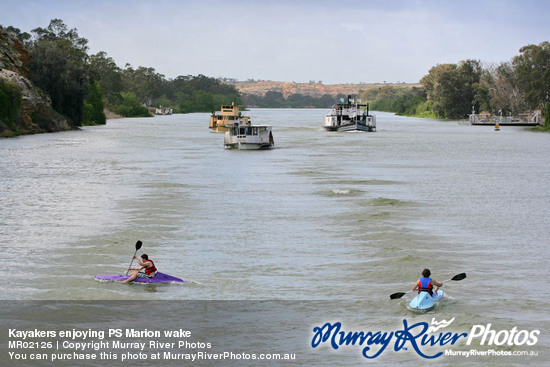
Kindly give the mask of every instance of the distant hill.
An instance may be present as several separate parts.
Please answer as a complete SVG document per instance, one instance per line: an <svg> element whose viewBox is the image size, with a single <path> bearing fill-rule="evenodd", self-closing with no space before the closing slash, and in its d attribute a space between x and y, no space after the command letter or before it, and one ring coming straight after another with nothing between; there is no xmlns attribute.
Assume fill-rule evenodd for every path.
<svg viewBox="0 0 550 367"><path fill-rule="evenodd" d="M241 93L262 96L269 91L274 91L281 92L285 98L292 94L297 94L308 95L314 97L320 97L325 94L333 95L344 94L359 94L359 92L382 87L386 85L392 85L396 87L415 86L419 86L419 84L412 84L402 83L396 84L392 83L354 84L324 84L311 82L309 83L302 83L271 81L224 81L224 83L234 85Z"/></svg>

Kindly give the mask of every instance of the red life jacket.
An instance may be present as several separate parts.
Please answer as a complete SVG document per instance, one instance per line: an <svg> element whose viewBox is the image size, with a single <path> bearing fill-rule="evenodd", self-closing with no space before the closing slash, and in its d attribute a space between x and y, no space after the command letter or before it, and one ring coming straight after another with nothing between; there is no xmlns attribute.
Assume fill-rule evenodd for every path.
<svg viewBox="0 0 550 367"><path fill-rule="evenodd" d="M427 292L431 295L433 295L433 287L431 278L427 278L423 277L418 280L419 286L419 293L423 291Z"/></svg>
<svg viewBox="0 0 550 367"><path fill-rule="evenodd" d="M145 267L145 274L148 275L149 275L157 271L157 267L156 269L154 262L150 259L149 259L144 262L150 261L152 265L151 267Z"/></svg>

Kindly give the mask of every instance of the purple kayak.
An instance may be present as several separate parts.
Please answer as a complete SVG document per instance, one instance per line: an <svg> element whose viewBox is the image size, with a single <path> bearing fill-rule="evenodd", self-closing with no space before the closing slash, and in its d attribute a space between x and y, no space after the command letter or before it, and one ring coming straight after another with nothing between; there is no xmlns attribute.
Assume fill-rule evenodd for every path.
<svg viewBox="0 0 550 367"><path fill-rule="evenodd" d="M132 282L145 283L184 283L184 280L161 272L157 272L154 278L137 278ZM113 274L109 275L98 275L94 277L97 279L104 280L119 281L123 281L129 278L129 275L120 275Z"/></svg>

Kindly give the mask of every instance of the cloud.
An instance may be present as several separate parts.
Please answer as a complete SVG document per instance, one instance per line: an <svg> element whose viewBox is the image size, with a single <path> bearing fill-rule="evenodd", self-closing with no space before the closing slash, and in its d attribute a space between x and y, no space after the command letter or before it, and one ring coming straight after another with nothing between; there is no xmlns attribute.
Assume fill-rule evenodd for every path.
<svg viewBox="0 0 550 367"><path fill-rule="evenodd" d="M433 65L472 58L488 62L507 61L519 53L520 47L545 41L550 33L550 26L545 17L550 7L547 2L525 1L518 4L512 1L466 1L449 3L437 1L353 1L340 2L323 0L313 1L261 1L241 0L227 1L205 0L199 2L162 0L154 2L142 1L55 1L49 2L4 0L0 24L13 25L26 31L47 25L50 19L61 18L71 28L76 27L80 35L88 39L91 52L106 51L119 65L148 66L169 77L203 74L213 76L306 82L310 80L321 80L326 83L398 81L417 82Z"/></svg>

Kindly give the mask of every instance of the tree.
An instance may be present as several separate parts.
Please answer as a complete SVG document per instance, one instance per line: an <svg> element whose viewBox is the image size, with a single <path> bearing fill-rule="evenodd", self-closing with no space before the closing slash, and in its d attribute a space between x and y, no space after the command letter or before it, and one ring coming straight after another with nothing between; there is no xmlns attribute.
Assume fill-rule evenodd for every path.
<svg viewBox="0 0 550 367"><path fill-rule="evenodd" d="M131 92L123 92L122 95L124 102L116 109L116 113L117 113L126 117L151 117L150 112L149 114L148 109L139 102L135 94Z"/></svg>
<svg viewBox="0 0 550 367"><path fill-rule="evenodd" d="M456 64L442 64L431 68L428 75L421 79L421 84L425 87L427 93L428 101L433 101L433 107L435 115L442 118L463 118L471 111L472 105L475 101L475 91L479 87L482 71L480 62L476 60L466 60Z"/></svg>
<svg viewBox="0 0 550 367"><path fill-rule="evenodd" d="M264 103L267 105L264 107L280 108L284 107L285 103L284 95L280 92L274 91L268 91L267 93L266 91L264 98Z"/></svg>
<svg viewBox="0 0 550 367"><path fill-rule="evenodd" d="M133 92L136 96L140 103L144 104L147 106L152 106L154 100L160 97L163 93L162 89L163 85L164 75L156 73L155 69L151 67L146 67L140 66L136 69L132 69L131 65L127 64L123 72L124 77L123 80L124 90Z"/></svg>
<svg viewBox="0 0 550 367"><path fill-rule="evenodd" d="M18 84L6 81L0 77L0 133L7 127L9 130L13 130L16 122L21 115L22 99L21 89Z"/></svg>
<svg viewBox="0 0 550 367"><path fill-rule="evenodd" d="M123 101L121 94L120 94L123 90L122 72L113 59L104 52L102 51L89 57L89 71L90 79L99 82L103 95L108 106L112 108L121 104Z"/></svg>
<svg viewBox="0 0 550 367"><path fill-rule="evenodd" d="M86 124L106 124L106 117L103 111L104 107L102 98L102 94L101 87L98 81L96 81L89 84L87 93L86 97L84 101L84 113L83 122Z"/></svg>
<svg viewBox="0 0 550 367"><path fill-rule="evenodd" d="M510 113L517 114L524 112L528 107L525 101L525 95L519 86L517 73L511 62L501 63L493 72L492 99L493 108L491 112L495 113L499 111L504 114Z"/></svg>
<svg viewBox="0 0 550 367"><path fill-rule="evenodd" d="M87 88L88 81L87 70L87 40L78 36L77 29L68 30L66 25L59 19L53 19L47 28L37 28L32 31L33 39L30 44L30 54L32 60L30 64L30 79L38 86L49 94L52 100L52 106L58 112L68 117L74 126L80 126L83 118L83 103Z"/></svg>
<svg viewBox="0 0 550 367"><path fill-rule="evenodd" d="M550 103L550 44L547 40L539 45L529 45L521 48L520 51L521 54L513 58L512 64L517 76L517 81L519 89L524 93L524 99L529 107L535 109L542 109L546 103Z"/></svg>
<svg viewBox="0 0 550 367"><path fill-rule="evenodd" d="M6 26L6 31L7 31L14 34L24 45L27 45L30 39L31 39L31 35L29 33L25 32L21 32L21 30L12 26L8 26L7 28Z"/></svg>

